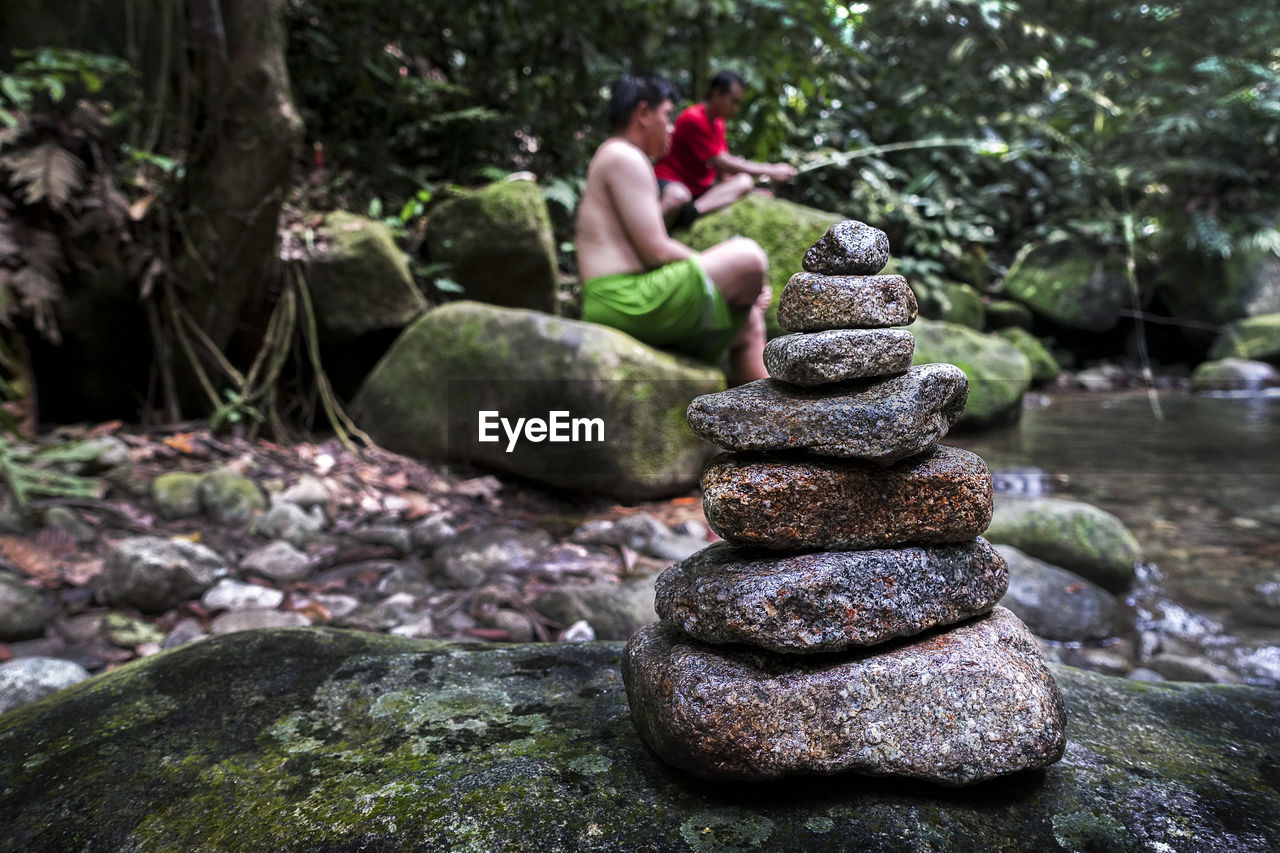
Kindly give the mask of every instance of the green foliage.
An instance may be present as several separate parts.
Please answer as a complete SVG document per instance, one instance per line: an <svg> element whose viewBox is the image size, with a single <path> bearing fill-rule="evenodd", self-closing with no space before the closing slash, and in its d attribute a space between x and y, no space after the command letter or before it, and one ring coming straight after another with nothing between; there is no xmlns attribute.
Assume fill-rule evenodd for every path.
<svg viewBox="0 0 1280 853"><path fill-rule="evenodd" d="M40 449L21 444L14 444L0 435L0 477L20 507L33 497L94 498L100 494L103 485L98 480L58 471L53 466L96 460L101 451L86 442L71 442Z"/></svg>
<svg viewBox="0 0 1280 853"><path fill-rule="evenodd" d="M13 55L20 60L11 72L0 71L0 122L14 128L21 122L18 113L29 113L61 102L70 90L82 89L86 94L102 93L107 80L133 74L132 70L126 62L117 58L75 50L43 47L35 50L16 50Z"/></svg>
<svg viewBox="0 0 1280 853"><path fill-rule="evenodd" d="M220 404L210 417L209 421L211 429L216 431L226 426L233 426L243 425L249 422L263 423L265 419L261 411L250 403L248 396L228 388L223 390L224 402Z"/></svg>

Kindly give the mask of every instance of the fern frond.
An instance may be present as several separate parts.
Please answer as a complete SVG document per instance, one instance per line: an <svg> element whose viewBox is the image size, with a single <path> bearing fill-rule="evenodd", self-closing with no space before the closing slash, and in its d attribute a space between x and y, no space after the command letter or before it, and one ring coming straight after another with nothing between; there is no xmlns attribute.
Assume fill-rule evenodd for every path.
<svg viewBox="0 0 1280 853"><path fill-rule="evenodd" d="M45 142L33 148L16 151L0 158L0 165L10 172L15 183L24 186L22 195L24 203L35 204L44 201L54 210L58 210L65 205L73 193L83 186L83 165L78 158L54 142Z"/></svg>
<svg viewBox="0 0 1280 853"><path fill-rule="evenodd" d="M18 298L38 332L55 345L61 342L60 334L56 319L56 309L63 301L61 289L56 281L46 276L42 271L28 265L14 273L10 279L9 286Z"/></svg>

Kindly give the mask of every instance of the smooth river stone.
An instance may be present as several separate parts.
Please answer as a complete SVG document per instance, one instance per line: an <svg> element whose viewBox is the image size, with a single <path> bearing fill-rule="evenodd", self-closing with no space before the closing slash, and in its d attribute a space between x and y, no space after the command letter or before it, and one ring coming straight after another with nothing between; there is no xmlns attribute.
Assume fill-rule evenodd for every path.
<svg viewBox="0 0 1280 853"><path fill-rule="evenodd" d="M656 581L655 607L660 619L707 643L744 643L782 653L835 652L917 634L990 611L1006 592L1010 576L1004 558L980 537L963 545L853 551L831 551L785 555L718 542L664 571Z"/></svg>
<svg viewBox="0 0 1280 853"><path fill-rule="evenodd" d="M990 523L994 506L990 470L980 456L958 448L940 446L933 452L885 467L863 462L795 456L721 453L710 461L702 477L703 507L708 522L717 535L735 544L790 550L833 550L962 543L977 537Z"/></svg>
<svg viewBox="0 0 1280 853"><path fill-rule="evenodd" d="M926 635L887 650L877 648L851 656L779 656L742 647L717 647L703 644L662 623L646 626L633 636L623 653L622 670L634 723L641 735L663 760L696 776L716 780L766 780L789 775L851 773L906 777L959 786L1053 763L1064 754L1066 720L1063 699L1027 628L1007 610L997 606L990 614L950 630Z"/></svg>
<svg viewBox="0 0 1280 853"><path fill-rule="evenodd" d="M910 368L914 352L914 337L910 331L899 329L838 329L811 333L794 333L775 338L767 343L763 353L764 363L771 377L802 387L809 387L861 378L887 376L904 372Z"/></svg>
<svg viewBox="0 0 1280 853"><path fill-rule="evenodd" d="M696 397L688 407L687 420L694 434L725 449L739 451L776 450L804 450L818 455L873 460L886 464L920 453L937 444L963 412L968 392L967 377L959 367L945 362L919 365L898 376L816 389L798 388L768 377L725 391Z"/></svg>
<svg viewBox="0 0 1280 853"><path fill-rule="evenodd" d="M780 295L777 312L779 325L787 331L807 332L846 328L879 328L908 325L917 318L918 306L915 296L905 279L899 275L831 276L802 272L792 276Z"/></svg>
<svg viewBox="0 0 1280 853"><path fill-rule="evenodd" d="M888 260L890 248L888 237L883 231L856 220L845 220L832 225L825 234L808 249L802 259L802 268L806 271L830 275L874 275L884 268Z"/></svg>

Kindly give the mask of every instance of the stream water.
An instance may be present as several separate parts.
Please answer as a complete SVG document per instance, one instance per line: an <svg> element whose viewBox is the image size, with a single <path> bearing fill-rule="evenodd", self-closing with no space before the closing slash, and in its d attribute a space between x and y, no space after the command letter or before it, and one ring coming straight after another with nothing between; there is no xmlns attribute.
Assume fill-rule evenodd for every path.
<svg viewBox="0 0 1280 853"><path fill-rule="evenodd" d="M977 452L986 459L997 481L997 504L1013 491L1027 491L1086 501L1115 514L1128 525L1145 549L1138 582L1127 597L1130 629L1124 648L1140 662L1154 651L1202 657L1231 669L1246 683L1280 689L1280 396L1259 394L1247 397L1207 396L1162 391L1158 397L1159 417L1145 393L1079 393L1037 397L1017 425L985 432L952 434L946 441Z"/></svg>

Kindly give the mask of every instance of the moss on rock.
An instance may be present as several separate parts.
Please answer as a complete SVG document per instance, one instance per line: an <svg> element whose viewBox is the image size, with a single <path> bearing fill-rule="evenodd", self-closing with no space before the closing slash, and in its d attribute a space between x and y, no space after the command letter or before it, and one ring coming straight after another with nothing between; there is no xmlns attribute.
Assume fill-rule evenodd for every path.
<svg viewBox="0 0 1280 853"><path fill-rule="evenodd" d="M1226 327L1212 345L1208 355L1212 359L1234 358L1280 362L1280 312L1246 318L1233 323Z"/></svg>
<svg viewBox="0 0 1280 853"><path fill-rule="evenodd" d="M675 236L699 252L730 238L738 236L751 238L759 244L768 256L770 268L769 278L773 293L773 299L767 314L768 333L771 338L783 333L776 320L776 308L782 289L793 274L800 272L804 252L824 234L830 226L844 218L840 215L769 197L750 195L738 202L699 218L686 233Z"/></svg>
<svg viewBox="0 0 1280 853"><path fill-rule="evenodd" d="M955 364L965 372L969 382L968 401L960 423L976 426L1016 420L1021 411L1021 400L1031 383L1031 367L1026 357L1016 348L992 335L982 334L967 327L949 323L919 320L908 327L916 339L914 364L941 362Z"/></svg>
<svg viewBox="0 0 1280 853"><path fill-rule="evenodd" d="M465 298L492 304L556 313L558 307L556 258L550 218L540 187L531 180L501 181L443 202L431 212L426 237L427 251L432 262L449 264L448 277L463 288Z"/></svg>
<svg viewBox="0 0 1280 853"><path fill-rule="evenodd" d="M169 472L155 477L151 485L152 499L161 515L167 518L183 518L198 515L201 510L199 486L204 475L192 472Z"/></svg>
<svg viewBox="0 0 1280 853"><path fill-rule="evenodd" d="M1106 331L1114 327L1121 311L1129 302L1127 276L1118 261L1102 256L1089 246L1072 243L1054 243L1041 246L1032 251L1008 273L1000 288L1004 295L1030 307L1034 312L1062 326L1092 332Z"/></svg>
<svg viewBox="0 0 1280 853"><path fill-rule="evenodd" d="M413 281L407 258L397 245L390 230L382 223L342 211L328 213L321 231L329 241L309 259L308 284L314 301L318 330L325 344L348 341L370 332L404 327L426 308L426 303Z"/></svg>
<svg viewBox="0 0 1280 853"><path fill-rule="evenodd" d="M434 309L405 331L370 375L352 405L358 421L380 444L399 452L429 458L465 460L558 487L580 489L628 498L652 497L684 491L696 484L709 447L694 437L683 418L692 397L724 389L724 376L717 368L656 350L617 330L595 324L552 317L539 312L457 302ZM521 440L512 445L502 427L494 425L489 442L479 442L480 412L492 412L514 425L518 417L548 419L553 411L570 420L601 420L604 439L561 442ZM586 440L587 428L577 434Z"/></svg>
<svg viewBox="0 0 1280 853"><path fill-rule="evenodd" d="M991 524L983 536L993 543L1010 545L1032 556L1059 567L1073 571L1109 589L1123 589L1133 582L1135 563L1141 559L1141 548L1135 537L1119 519L1104 510L1083 502L1054 498L1007 498L997 501Z"/></svg>
<svg viewBox="0 0 1280 853"><path fill-rule="evenodd" d="M1026 329L1016 326L1010 326L1001 329L995 333L997 337L1011 344L1026 356L1030 364L1032 383L1036 385L1055 380L1061 372L1061 367L1041 342Z"/></svg>
<svg viewBox="0 0 1280 853"><path fill-rule="evenodd" d="M1280 845L1280 769L1272 753L1280 734L1280 694L1256 688L1182 684L1151 685L1053 666L1069 710L1068 746L1064 759L1048 768L964 789L862 777L796 778L769 784L703 784L663 764L643 745L631 722L619 673L621 643L503 646L456 645L326 629L252 631L213 639L131 664L0 716L0 778L7 809L0 821L0 850L191 850L284 851L347 850L662 851L910 849L919 851L1105 849L1264 851Z"/></svg>
<svg viewBox="0 0 1280 853"><path fill-rule="evenodd" d="M933 287L918 285L912 286L919 305L920 316L932 320L949 322L979 330L984 327L986 310L981 294L970 285L944 281Z"/></svg>

